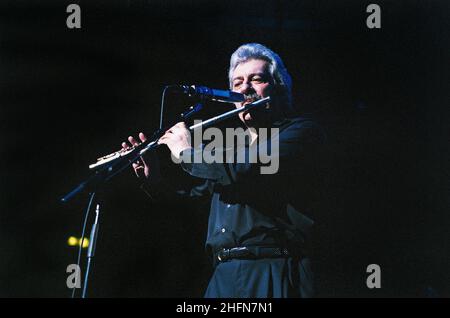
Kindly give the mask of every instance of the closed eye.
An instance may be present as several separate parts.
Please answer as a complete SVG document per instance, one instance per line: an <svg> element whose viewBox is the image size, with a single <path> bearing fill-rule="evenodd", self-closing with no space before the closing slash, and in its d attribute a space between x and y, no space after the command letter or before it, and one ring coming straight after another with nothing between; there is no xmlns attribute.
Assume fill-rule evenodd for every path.
<svg viewBox="0 0 450 318"><path fill-rule="evenodd" d="M252 82L260 83L267 82L267 80L264 76L258 75L254 75L251 79Z"/></svg>
<svg viewBox="0 0 450 318"><path fill-rule="evenodd" d="M236 82L234 83L233 84L234 89L235 88L239 88L242 84L242 82Z"/></svg>

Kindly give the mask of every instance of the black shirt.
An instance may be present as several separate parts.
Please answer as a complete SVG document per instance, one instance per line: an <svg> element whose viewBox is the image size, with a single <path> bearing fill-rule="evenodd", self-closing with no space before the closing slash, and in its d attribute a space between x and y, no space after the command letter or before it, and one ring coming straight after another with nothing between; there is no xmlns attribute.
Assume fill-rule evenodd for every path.
<svg viewBox="0 0 450 318"><path fill-rule="evenodd" d="M279 134L272 135L264 140L259 138L258 143L237 146L233 153L235 157L243 150L245 162L205 163L181 163L182 168L192 176L204 179L204 184L191 190L190 196L212 195L211 202L206 247L212 253L224 248L247 246L265 246L288 247L301 253L305 251L306 238L313 223L310 210L317 199L317 166L325 136L321 127L310 119L301 117L282 120L274 123L271 127L279 129ZM258 155L262 149L268 149L273 160L279 160L279 170L273 174L261 174L261 167L265 165L250 160L249 154L253 151ZM182 152L181 155L194 157L196 150L190 149ZM275 150L278 141L278 156Z"/></svg>

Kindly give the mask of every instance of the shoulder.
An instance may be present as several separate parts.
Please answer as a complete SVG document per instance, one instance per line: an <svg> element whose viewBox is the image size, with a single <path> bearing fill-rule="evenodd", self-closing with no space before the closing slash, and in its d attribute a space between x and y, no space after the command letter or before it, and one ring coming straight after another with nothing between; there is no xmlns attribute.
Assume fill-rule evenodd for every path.
<svg viewBox="0 0 450 318"><path fill-rule="evenodd" d="M326 140L326 136L325 132L323 128L317 121L310 117L293 117L291 118L287 118L275 123L275 127L279 127L280 138L296 139L300 139L304 141L316 143L324 143Z"/></svg>

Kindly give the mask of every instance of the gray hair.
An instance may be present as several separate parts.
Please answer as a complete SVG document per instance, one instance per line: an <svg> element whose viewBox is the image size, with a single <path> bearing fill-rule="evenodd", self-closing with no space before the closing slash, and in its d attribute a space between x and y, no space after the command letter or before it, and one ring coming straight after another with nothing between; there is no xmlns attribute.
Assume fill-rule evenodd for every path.
<svg viewBox="0 0 450 318"><path fill-rule="evenodd" d="M267 61L269 64L269 71L274 81L275 86L284 105L288 111L292 111L292 82L291 77L278 54L277 54L265 46L257 43L249 43L241 46L231 55L230 64L228 75L230 88L232 88L232 78L235 68L240 64L252 60L258 59Z"/></svg>

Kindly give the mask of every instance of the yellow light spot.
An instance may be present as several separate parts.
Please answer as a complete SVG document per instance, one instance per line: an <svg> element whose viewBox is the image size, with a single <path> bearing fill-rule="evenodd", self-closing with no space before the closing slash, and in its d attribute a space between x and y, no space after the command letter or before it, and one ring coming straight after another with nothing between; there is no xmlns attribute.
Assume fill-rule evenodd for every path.
<svg viewBox="0 0 450 318"><path fill-rule="evenodd" d="M74 246L78 245L78 239L76 237L72 236L68 238L67 243L70 246Z"/></svg>
<svg viewBox="0 0 450 318"><path fill-rule="evenodd" d="M82 248L88 248L89 246L89 239L87 238L86 237L83 241L82 238L79 238L72 236L68 238L67 243L70 246L80 246L82 243Z"/></svg>
<svg viewBox="0 0 450 318"><path fill-rule="evenodd" d="M82 242L82 248L88 248L89 244L89 239L85 238L84 239L83 241L80 237L79 242L80 246Z"/></svg>

